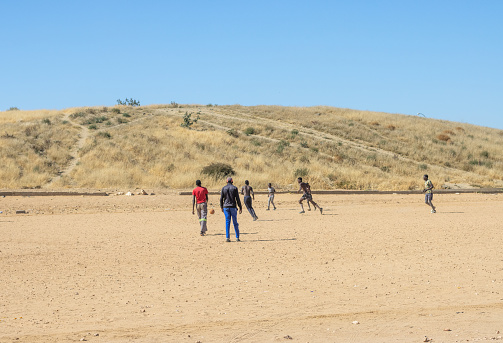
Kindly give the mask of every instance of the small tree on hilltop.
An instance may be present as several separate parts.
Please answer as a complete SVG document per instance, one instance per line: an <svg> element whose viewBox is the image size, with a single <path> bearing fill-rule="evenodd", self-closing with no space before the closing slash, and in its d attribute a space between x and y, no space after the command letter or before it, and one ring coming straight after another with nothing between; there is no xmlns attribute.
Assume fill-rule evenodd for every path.
<svg viewBox="0 0 503 343"><path fill-rule="evenodd" d="M200 117L199 114L193 119L191 117L193 113L192 112L190 113L186 112L183 117L183 123L180 124L181 127L189 128L189 130L191 126L198 121Z"/></svg>

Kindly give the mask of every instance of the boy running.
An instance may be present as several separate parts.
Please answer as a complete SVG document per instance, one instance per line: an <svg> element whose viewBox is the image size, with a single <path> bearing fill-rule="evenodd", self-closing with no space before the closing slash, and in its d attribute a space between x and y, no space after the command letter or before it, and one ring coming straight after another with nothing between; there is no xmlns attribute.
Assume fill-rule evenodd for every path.
<svg viewBox="0 0 503 343"><path fill-rule="evenodd" d="M196 187L192 193L193 197L192 202L193 207L192 210L192 214L194 214L194 207L197 201L196 207L201 229L200 235L203 236L206 234L207 228L207 212L208 192L206 188L201 186L201 181L196 179Z"/></svg>
<svg viewBox="0 0 503 343"><path fill-rule="evenodd" d="M271 183L268 183L268 205L267 210L270 210L270 206L271 204L273 205L273 209L276 210L276 207L274 203L275 191L275 189L273 188Z"/></svg>
<svg viewBox="0 0 503 343"><path fill-rule="evenodd" d="M252 197L254 201L254 193L253 188L249 185L249 181L245 179L245 185L242 187L241 192L244 196L243 198L245 206L246 206L254 221L256 221L258 218L252 206Z"/></svg>
<svg viewBox="0 0 503 343"><path fill-rule="evenodd" d="M436 208L432 203L433 195L432 190L434 187L432 181L428 179L428 175L424 174L423 179L425 182L425 187L423 190L423 192L427 193L425 195L425 203L431 207L431 213L436 213Z"/></svg>
<svg viewBox="0 0 503 343"><path fill-rule="evenodd" d="M299 213L305 213L302 201L307 200L309 207L309 202L313 203L314 209L319 208L320 212L320 214L323 214L323 209L316 203L312 200L312 196L310 187L309 183L302 182L302 177L298 177L298 179L297 180L300 186L298 192L303 191L303 195L299 201L299 203L301 207L301 212Z"/></svg>

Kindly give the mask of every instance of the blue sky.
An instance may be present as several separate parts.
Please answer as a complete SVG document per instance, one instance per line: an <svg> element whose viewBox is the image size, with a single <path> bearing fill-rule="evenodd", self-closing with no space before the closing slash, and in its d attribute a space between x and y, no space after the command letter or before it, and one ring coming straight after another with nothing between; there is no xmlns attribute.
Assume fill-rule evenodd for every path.
<svg viewBox="0 0 503 343"><path fill-rule="evenodd" d="M21 109L59 109L77 106L115 105L117 98L135 98L146 104L178 103L307 106L321 105L414 115L420 112L430 117L503 129L503 1L406 1L157 1L46 1L0 0L0 111L15 105Z"/></svg>

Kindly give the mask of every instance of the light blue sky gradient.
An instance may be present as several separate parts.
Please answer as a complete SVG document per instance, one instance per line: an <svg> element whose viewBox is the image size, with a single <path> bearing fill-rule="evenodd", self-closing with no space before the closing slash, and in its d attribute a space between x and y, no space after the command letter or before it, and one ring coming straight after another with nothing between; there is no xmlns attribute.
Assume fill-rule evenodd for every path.
<svg viewBox="0 0 503 343"><path fill-rule="evenodd" d="M15 105L21 109L59 109L78 106L115 105L117 99L134 98L145 104L177 103L306 106L321 105L415 115L420 112L430 117L503 129L503 1L406 1L141 1L28 1L0 0L0 111Z"/></svg>

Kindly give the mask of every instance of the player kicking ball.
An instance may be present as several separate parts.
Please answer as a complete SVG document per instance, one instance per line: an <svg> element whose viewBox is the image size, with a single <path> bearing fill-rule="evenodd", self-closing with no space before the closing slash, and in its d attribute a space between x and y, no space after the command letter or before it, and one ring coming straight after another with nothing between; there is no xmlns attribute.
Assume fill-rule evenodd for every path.
<svg viewBox="0 0 503 343"><path fill-rule="evenodd" d="M428 175L424 174L423 179L425 182L425 187L422 191L426 193L425 196L425 203L432 208L430 213L436 213L436 208L432 203L433 196L432 189L434 188L433 184L431 180L429 180Z"/></svg>
<svg viewBox="0 0 503 343"><path fill-rule="evenodd" d="M302 181L302 177L298 177L297 181L298 181L300 187L298 191L299 192L303 191L303 195L299 201L300 207L301 205L301 211L298 213L305 213L303 205L303 201L307 199L307 204L312 203L315 211L318 207L320 211L320 214L323 214L323 210L318 204L313 201L310 187L309 183L304 182Z"/></svg>

